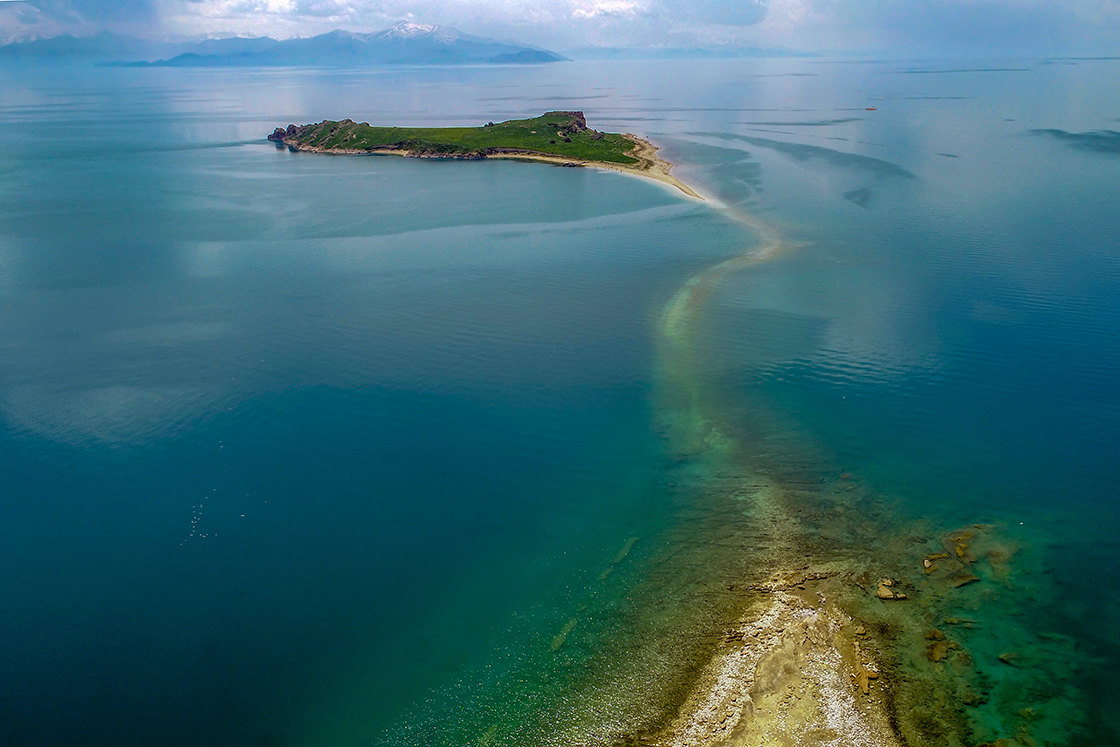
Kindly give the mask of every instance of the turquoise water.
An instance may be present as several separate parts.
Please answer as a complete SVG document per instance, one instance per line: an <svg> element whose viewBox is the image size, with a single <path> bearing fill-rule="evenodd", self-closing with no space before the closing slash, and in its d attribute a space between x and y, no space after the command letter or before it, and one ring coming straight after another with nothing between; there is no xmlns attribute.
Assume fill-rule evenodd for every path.
<svg viewBox="0 0 1120 747"><path fill-rule="evenodd" d="M1118 442L1120 163L1111 136L1077 135L1118 129L1116 61L917 64L800 60L566 64L539 69L427 69L385 72L100 70L93 74L0 68L5 143L0 153L0 503L0 637L0 738L6 744L432 744L608 742L644 713L619 683L635 683L623 663L637 645L649 648L655 571L704 485L688 482L665 427L668 397L658 336L664 308L688 279L761 243L742 215L756 215L784 237L785 251L724 278L700 314L690 371L752 459L771 468L854 475L868 496L945 529L980 521L1008 526L1047 584L1026 626L1073 637L1085 664L1068 678L1085 723L1078 744L1117 742L1112 675L1118 652L1117 493L1112 473ZM609 173L504 162L466 163L295 155L262 140L275 125L331 118L441 125L495 120L564 108L584 109L592 127L649 135L711 201L700 205L656 184ZM993 607L981 615L1021 614L1021 607ZM650 679L680 663L667 654Z"/></svg>

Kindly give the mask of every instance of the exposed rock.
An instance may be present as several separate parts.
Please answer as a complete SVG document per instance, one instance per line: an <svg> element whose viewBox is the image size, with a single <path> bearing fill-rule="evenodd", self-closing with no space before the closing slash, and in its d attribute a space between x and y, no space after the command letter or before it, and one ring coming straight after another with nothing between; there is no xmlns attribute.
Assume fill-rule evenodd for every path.
<svg viewBox="0 0 1120 747"><path fill-rule="evenodd" d="M923 567L927 575L932 573L939 568L935 560L944 559L951 557L946 553L936 553L925 556L923 560Z"/></svg>
<svg viewBox="0 0 1120 747"><path fill-rule="evenodd" d="M886 600L902 600L908 598L906 594L892 588L896 583L890 578L885 578L880 581L876 591L876 595L879 599Z"/></svg>
<svg viewBox="0 0 1120 747"><path fill-rule="evenodd" d="M294 124L290 124L285 128L277 127L272 134L269 135L267 139L276 142L283 142L288 139L294 138L310 127L308 125L303 128L298 127Z"/></svg>
<svg viewBox="0 0 1120 747"><path fill-rule="evenodd" d="M947 657L949 649L949 642L945 640L935 640L927 645L927 658L932 662L939 662L943 660Z"/></svg>
<svg viewBox="0 0 1120 747"><path fill-rule="evenodd" d="M564 129L571 132L581 132L588 129L583 111L552 111L542 116L553 116L570 118L574 121Z"/></svg>
<svg viewBox="0 0 1120 747"><path fill-rule="evenodd" d="M967 564L975 562L976 558L970 548L976 533L970 529L960 529L946 535L943 541L943 544L950 555Z"/></svg>
<svg viewBox="0 0 1120 747"><path fill-rule="evenodd" d="M863 694L867 695L870 691L870 680L878 678L879 674L865 667L863 667L854 675L855 684Z"/></svg>

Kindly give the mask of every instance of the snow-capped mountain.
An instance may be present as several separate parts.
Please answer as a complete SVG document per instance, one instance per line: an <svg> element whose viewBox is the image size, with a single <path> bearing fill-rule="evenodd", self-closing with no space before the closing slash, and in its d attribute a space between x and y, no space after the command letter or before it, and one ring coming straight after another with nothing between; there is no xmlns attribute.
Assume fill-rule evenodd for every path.
<svg viewBox="0 0 1120 747"><path fill-rule="evenodd" d="M360 33L338 30L313 37L278 40L267 38L209 40L192 44L160 45L124 37L104 35L86 40L68 37L0 47L0 59L16 60L91 61L103 62L112 60L122 64L189 67L230 66L360 66L394 64L417 64L421 65L495 63L521 64L551 62L564 59L560 55L527 45L472 36L449 27L403 22L391 28L371 33Z"/></svg>
<svg viewBox="0 0 1120 747"><path fill-rule="evenodd" d="M462 38L468 38L472 40L479 40L478 37L471 37L460 32L456 29L412 22L401 22L391 28L369 34L368 39L372 42L391 42L424 39L429 39L437 43L446 44L451 44Z"/></svg>

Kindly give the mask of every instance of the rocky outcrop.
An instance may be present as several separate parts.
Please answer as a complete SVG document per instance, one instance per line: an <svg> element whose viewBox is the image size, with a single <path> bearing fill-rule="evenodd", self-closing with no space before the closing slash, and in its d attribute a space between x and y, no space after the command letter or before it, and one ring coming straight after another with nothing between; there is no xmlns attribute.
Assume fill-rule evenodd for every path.
<svg viewBox="0 0 1120 747"><path fill-rule="evenodd" d="M569 142L568 138L575 133L586 133L593 140L600 140L604 137L603 133L587 127L585 115L582 111L555 111L549 112L542 116L549 117L562 117L570 120L570 124L563 126L557 131L557 135Z"/></svg>
<svg viewBox="0 0 1120 747"><path fill-rule="evenodd" d="M908 598L907 594L896 588L897 582L889 578L883 578L877 586L876 595L880 600L904 600Z"/></svg>
<svg viewBox="0 0 1120 747"><path fill-rule="evenodd" d="M306 125L300 128L294 124L289 124L286 129L278 127L268 136L268 140L276 142L286 142L296 139L310 130L314 125Z"/></svg>
<svg viewBox="0 0 1120 747"><path fill-rule="evenodd" d="M570 119L572 124L562 129L572 132L582 132L588 130L584 113L581 111L552 111L544 114L543 117L561 117Z"/></svg>

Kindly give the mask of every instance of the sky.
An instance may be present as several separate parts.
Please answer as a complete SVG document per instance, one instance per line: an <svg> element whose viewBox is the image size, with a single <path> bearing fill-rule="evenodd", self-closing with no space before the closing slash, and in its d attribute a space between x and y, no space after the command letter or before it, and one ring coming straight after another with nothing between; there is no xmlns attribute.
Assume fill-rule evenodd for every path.
<svg viewBox="0 0 1120 747"><path fill-rule="evenodd" d="M0 0L0 40L67 34L88 35L106 30L152 38L229 34L283 37L312 35L339 28L355 31L380 30L403 20L451 26L468 33L529 43L562 51L588 47L678 47L736 45L815 52L1030 54L1120 54L1120 0L269 0L267 0Z"/></svg>

